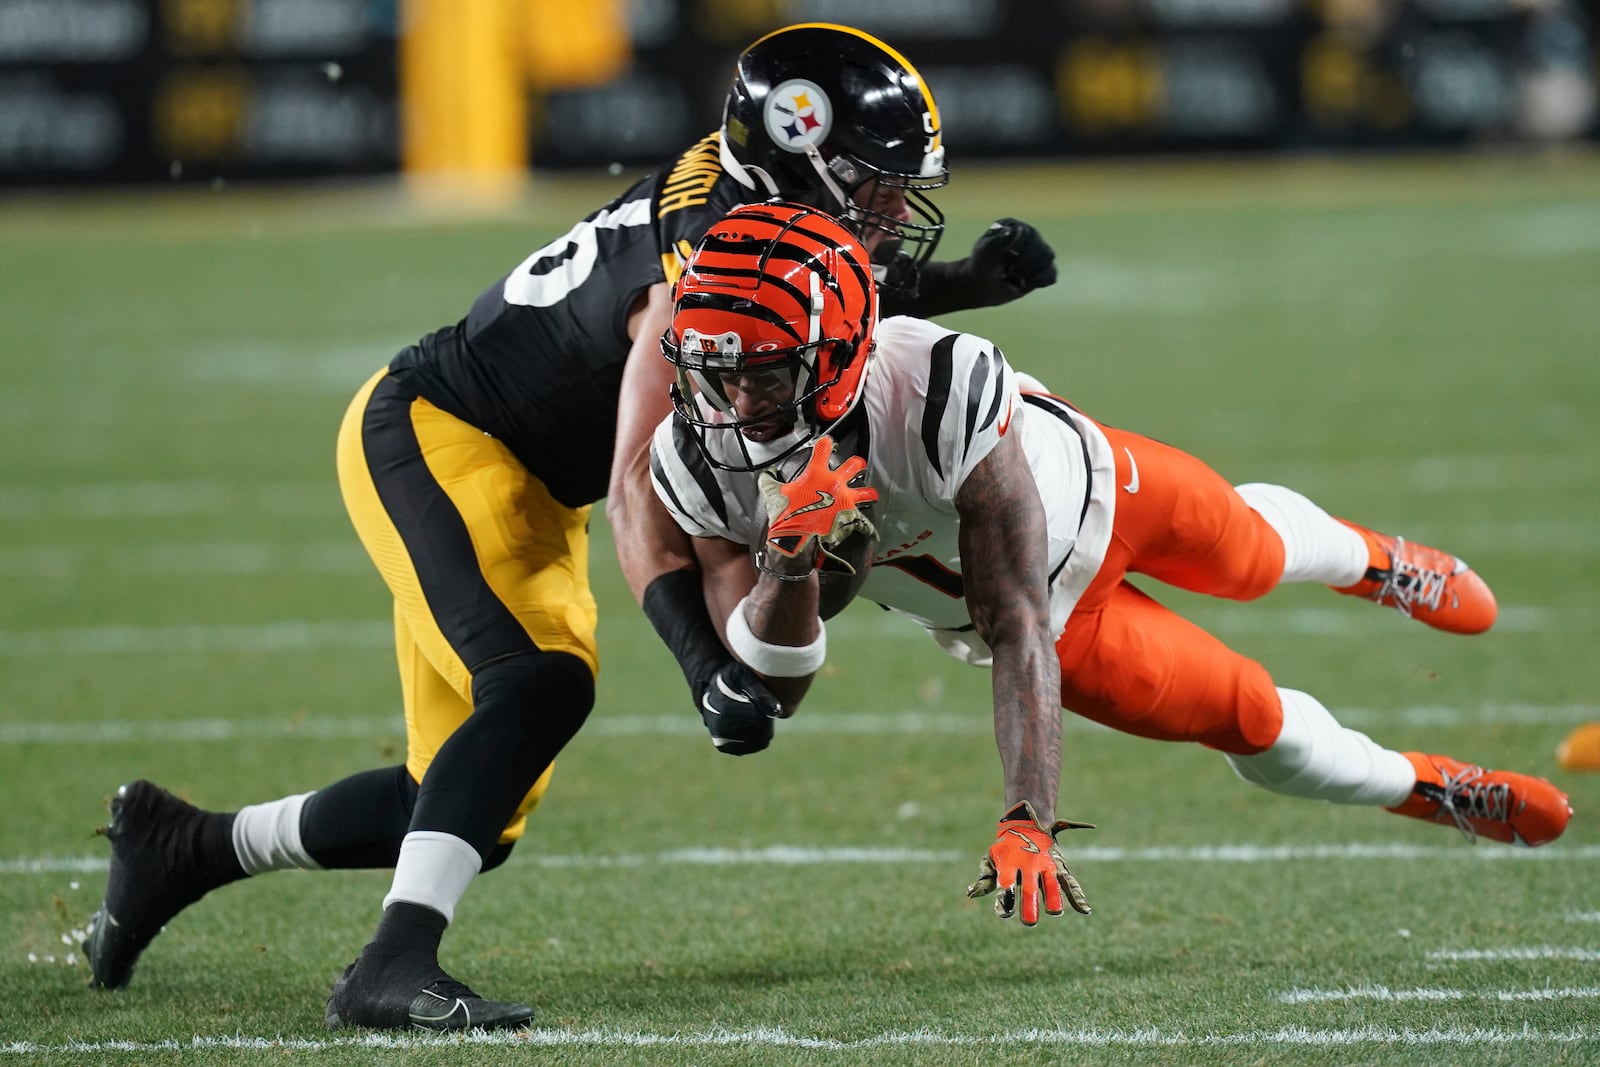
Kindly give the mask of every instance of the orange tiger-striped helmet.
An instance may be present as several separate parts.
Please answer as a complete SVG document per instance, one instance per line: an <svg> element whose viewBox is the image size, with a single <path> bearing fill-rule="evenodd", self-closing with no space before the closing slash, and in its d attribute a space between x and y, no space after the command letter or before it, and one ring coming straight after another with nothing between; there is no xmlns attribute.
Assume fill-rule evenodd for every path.
<svg viewBox="0 0 1600 1067"><path fill-rule="evenodd" d="M722 469L752 471L776 465L834 427L853 410L861 397L877 318L877 294L869 257L860 239L831 216L804 205L776 202L739 207L714 224L691 253L676 287L673 321L662 341L664 354L679 368L672 394L676 415L691 427L707 460Z"/></svg>

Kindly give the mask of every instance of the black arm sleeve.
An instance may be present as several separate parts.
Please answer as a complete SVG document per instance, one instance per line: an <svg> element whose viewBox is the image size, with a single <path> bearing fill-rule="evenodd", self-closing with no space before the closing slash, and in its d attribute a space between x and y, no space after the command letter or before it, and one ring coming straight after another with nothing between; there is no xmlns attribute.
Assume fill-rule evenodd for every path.
<svg viewBox="0 0 1600 1067"><path fill-rule="evenodd" d="M732 658L722 643L705 604L700 571L683 569L662 574L649 584L642 599L643 610L658 634L674 656L693 692L699 694L713 671Z"/></svg>
<svg viewBox="0 0 1600 1067"><path fill-rule="evenodd" d="M977 289L970 259L925 263L916 271L916 286L882 290L880 295L881 313L884 317L906 315L921 318L932 318L953 312L986 305Z"/></svg>

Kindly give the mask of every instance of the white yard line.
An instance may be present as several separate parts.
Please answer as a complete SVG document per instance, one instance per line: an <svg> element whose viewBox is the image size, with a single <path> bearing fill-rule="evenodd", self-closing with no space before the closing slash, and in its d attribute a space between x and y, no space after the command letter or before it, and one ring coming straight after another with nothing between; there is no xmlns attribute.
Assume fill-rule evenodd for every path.
<svg viewBox="0 0 1600 1067"><path fill-rule="evenodd" d="M0 631L0 657L78 656L112 654L189 654L220 652L295 652L312 650L383 647L393 642L393 623L370 620L316 622L294 621L260 624L149 626L126 626Z"/></svg>
<svg viewBox="0 0 1600 1067"><path fill-rule="evenodd" d="M280 576L371 573L372 565L353 536L341 540L309 543L286 541L161 542L110 549L100 544L34 543L0 547L0 576L50 580L72 580L103 575ZM1547 555L1552 552L1593 555L1600 540L1600 524L1578 521L1476 523L1454 528L1447 541L1454 550L1469 556L1478 553ZM165 508L180 513L192 511L198 501L216 499L223 490L207 483L188 495L172 487L130 487L125 495L142 515ZM65 509L102 515L119 497L111 487L82 487L82 491L63 502ZM0 515L20 515L28 503L39 503L38 494L0 488ZM262 495L305 493L306 489L263 486Z"/></svg>
<svg viewBox="0 0 1600 1067"><path fill-rule="evenodd" d="M1426 958L1433 960L1465 962L1539 961L1551 960L1600 961L1600 950L1576 947L1533 946L1493 949L1436 950L1428 953Z"/></svg>
<svg viewBox="0 0 1600 1067"><path fill-rule="evenodd" d="M1297 636L1380 638L1385 641L1404 636L1438 637L1436 633L1423 626L1400 619L1391 611L1388 617L1373 618L1372 605L1347 604L1326 608L1286 609L1264 608L1260 605L1230 605L1194 613L1196 621L1219 637L1292 635ZM1547 633L1562 629L1564 618L1577 619L1565 609L1501 605L1494 627L1494 633Z"/></svg>
<svg viewBox="0 0 1600 1067"><path fill-rule="evenodd" d="M29 485L0 483L0 517L24 519L95 518L112 519L201 514L341 514L336 482L332 478L300 481L231 482L217 479ZM1255 475L1290 484L1370 486L1379 481L1419 494L1489 493L1498 489L1525 491L1587 490L1591 483L1566 453L1495 453L1413 457L1397 463L1393 458L1322 459L1275 462ZM1582 551L1584 520L1555 518L1464 524L1472 546L1531 550L1561 544ZM339 393L350 391L400 345L389 340L341 350L326 384L339 383ZM327 361L303 359L295 362L320 375ZM215 371L216 357L191 356ZM1422 538L1426 531L1396 531Z"/></svg>
<svg viewBox="0 0 1600 1067"><path fill-rule="evenodd" d="M35 486L0 485L0 518L28 521L66 519L107 519L118 520L205 515L264 516L275 517L317 515L340 516L342 512L337 485L331 478L325 481L235 483L217 480L162 482L121 482L69 485L55 484Z"/></svg>
<svg viewBox="0 0 1600 1067"><path fill-rule="evenodd" d="M392 641L392 624L386 620L354 619L317 621L289 620L267 623L101 626L0 630L0 657L56 657L119 654L192 654L210 652L291 652L380 647ZM1245 606L1226 613L1206 612L1202 624L1219 636L1266 635L1311 635L1324 638L1357 637L1368 639L1379 633L1385 641L1407 636L1437 636L1425 628L1341 607L1324 609L1267 609ZM830 631L849 639L893 639L927 642L924 632L910 622L885 617L882 612L851 611L829 622ZM1584 625L1578 609L1501 607L1496 632L1541 634L1574 625ZM615 637L635 631L643 634L644 620L625 617L605 621L602 637Z"/></svg>
<svg viewBox="0 0 1600 1067"><path fill-rule="evenodd" d="M217 576L265 577L373 574L374 567L353 537L346 542L208 542L151 544L106 552L102 546L41 544L0 548L0 577L65 581L100 580L107 576L172 576L198 578Z"/></svg>
<svg viewBox="0 0 1600 1067"><path fill-rule="evenodd" d="M215 718L160 721L97 721L76 723L28 722L0 723L0 746L20 744L64 744L68 745L167 742L224 742L245 739L294 739L319 740L392 736L404 733L404 722L397 710L394 716L337 718L319 717L272 719L233 719Z"/></svg>
<svg viewBox="0 0 1600 1067"><path fill-rule="evenodd" d="M305 1051L337 1049L424 1049L461 1046L643 1048L650 1047L703 1048L724 1047L813 1049L823 1051L844 1051L891 1047L990 1047L1139 1048L1212 1046L1233 1047L1454 1046L1572 1044L1600 1041L1600 1030L1583 1026L1546 1031L1531 1027L1402 1029L1376 1027L1325 1030L1296 1027L1228 1033L1197 1033L1156 1029L1020 1029L991 1034L953 1034L930 1030L888 1032L849 1040L809 1036L775 1028L658 1034L611 1030L472 1031L458 1036L420 1036L398 1033L373 1033L360 1036L313 1039L237 1035L146 1041L104 1041L51 1044L16 1042L0 1044L0 1054L38 1055L176 1052L219 1049Z"/></svg>
<svg viewBox="0 0 1600 1067"><path fill-rule="evenodd" d="M1591 862L1600 860L1600 845L1576 846L1553 845L1538 849L1473 848L1460 841L1438 846L1349 843L1333 845L1293 845L1229 844L1135 848L1103 847L1075 847L1071 852L1075 862L1102 863L1254 864L1317 861L1386 861L1406 863L1455 861L1528 863ZM812 847L783 845L760 848L690 847L650 853L590 854L558 854L514 853L508 864L553 869L657 868L663 866L704 867L865 865L964 862L968 854L960 850L892 849L877 847ZM0 859L0 875L98 873L108 869L105 856L25 856ZM1550 952L1586 951L1548 948ZM1458 958L1436 953L1429 958ZM1540 950L1505 950L1513 952L1532 952ZM1537 958L1512 955L1503 958Z"/></svg>
<svg viewBox="0 0 1600 1067"><path fill-rule="evenodd" d="M0 721L0 746L28 744L70 745L166 742L228 742L242 739L319 740L394 736L404 731L399 709L387 716L292 716L281 718L238 718L216 717L170 720ZM1543 705L1487 704L1472 708L1426 705L1392 709L1338 708L1333 712L1343 724L1356 727L1574 724L1600 718L1600 705L1582 704ZM910 710L872 714L836 713L818 709L779 723L779 732L810 736L943 735L990 736L994 725L986 712L958 713ZM696 717L667 710L649 715L611 712L599 708L582 730L584 736L640 737L663 736L699 736L705 730ZM1100 732L1107 728L1075 716L1064 716L1064 727L1073 731Z"/></svg>
<svg viewBox="0 0 1600 1067"><path fill-rule="evenodd" d="M1330 709L1343 725L1377 727L1397 724L1409 726L1514 725L1573 724L1600 718L1600 704L1559 704L1549 705L1516 703L1504 704L1491 703L1468 708L1453 707L1446 705L1416 705L1395 709L1363 708L1340 708Z"/></svg>
<svg viewBox="0 0 1600 1067"><path fill-rule="evenodd" d="M1281 1003L1298 1004L1370 1000L1386 1002L1479 1000L1506 1003L1533 1001L1559 1001L1600 998L1600 987L1556 988L1543 988L1524 990L1467 990L1448 988L1391 989L1381 985L1364 985L1338 989L1293 989L1277 995Z"/></svg>

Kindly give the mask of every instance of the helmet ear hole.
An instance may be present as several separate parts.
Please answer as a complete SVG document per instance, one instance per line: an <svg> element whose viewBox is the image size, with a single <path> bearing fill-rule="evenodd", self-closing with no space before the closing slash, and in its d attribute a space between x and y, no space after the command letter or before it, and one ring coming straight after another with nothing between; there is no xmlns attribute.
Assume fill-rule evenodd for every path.
<svg viewBox="0 0 1600 1067"><path fill-rule="evenodd" d="M830 370L833 376L838 376L847 368L855 357L859 346L858 342L853 339L848 341L842 341L832 346L829 355Z"/></svg>
<svg viewBox="0 0 1600 1067"><path fill-rule="evenodd" d="M836 155L828 163L829 170L836 176L847 192L853 192L855 188L864 179L860 170L848 156Z"/></svg>

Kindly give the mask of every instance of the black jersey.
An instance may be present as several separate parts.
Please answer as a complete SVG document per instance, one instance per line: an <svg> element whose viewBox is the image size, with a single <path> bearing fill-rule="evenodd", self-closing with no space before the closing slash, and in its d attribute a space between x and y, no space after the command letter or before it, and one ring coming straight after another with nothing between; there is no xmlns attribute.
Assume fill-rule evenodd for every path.
<svg viewBox="0 0 1600 1067"><path fill-rule="evenodd" d="M635 299L653 284L675 280L683 262L712 223L755 196L723 171L719 161L719 134L712 134L531 255L478 298L464 320L422 338L391 361L391 372L433 404L502 441L563 505L578 507L606 496L611 467L621 380L630 348L626 319Z"/></svg>

